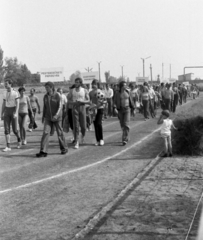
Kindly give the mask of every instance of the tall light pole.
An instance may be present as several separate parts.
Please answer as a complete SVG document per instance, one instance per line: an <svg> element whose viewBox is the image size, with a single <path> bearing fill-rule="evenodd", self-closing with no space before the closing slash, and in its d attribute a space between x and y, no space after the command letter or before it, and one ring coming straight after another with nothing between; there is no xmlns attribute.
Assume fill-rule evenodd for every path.
<svg viewBox="0 0 203 240"><path fill-rule="evenodd" d="M123 78L123 69L124 65L121 66L122 80Z"/></svg>
<svg viewBox="0 0 203 240"><path fill-rule="evenodd" d="M147 59L151 57L150 55L149 57L145 58L141 58L143 62L143 77L145 77L145 59Z"/></svg>
<svg viewBox="0 0 203 240"><path fill-rule="evenodd" d="M101 82L100 69L100 67L101 61L96 63L98 63L99 76L99 82Z"/></svg>
<svg viewBox="0 0 203 240"><path fill-rule="evenodd" d="M151 79L151 83L152 81L152 64L150 64L150 69Z"/></svg>

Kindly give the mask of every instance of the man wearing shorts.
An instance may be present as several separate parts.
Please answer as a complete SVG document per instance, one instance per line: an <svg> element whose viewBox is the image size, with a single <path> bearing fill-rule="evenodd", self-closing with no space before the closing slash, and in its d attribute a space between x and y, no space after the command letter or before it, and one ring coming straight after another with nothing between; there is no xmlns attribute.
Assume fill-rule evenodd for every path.
<svg viewBox="0 0 203 240"><path fill-rule="evenodd" d="M18 92L13 89L12 88L12 80L10 79L6 79L5 81L5 85L6 91L3 92L3 100L2 107L1 118L4 122L4 129L5 133L6 145L7 145L5 149L3 149L4 152L11 151L10 142L10 127L12 123L12 127L13 131L17 138L18 143L17 148L20 148L21 146L21 140L19 132L18 120L19 100L19 96Z"/></svg>

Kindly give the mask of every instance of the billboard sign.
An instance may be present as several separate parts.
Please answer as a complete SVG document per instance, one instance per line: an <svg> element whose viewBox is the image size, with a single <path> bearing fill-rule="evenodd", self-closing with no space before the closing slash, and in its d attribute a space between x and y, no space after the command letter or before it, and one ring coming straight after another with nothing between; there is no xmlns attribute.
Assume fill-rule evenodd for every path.
<svg viewBox="0 0 203 240"><path fill-rule="evenodd" d="M188 81L187 82L183 82L183 83L185 86L189 86L190 84Z"/></svg>
<svg viewBox="0 0 203 240"><path fill-rule="evenodd" d="M83 78L83 83L86 84L91 84L93 79L95 79L99 80L99 72L97 71L93 71L95 72L85 72L81 73L81 77Z"/></svg>
<svg viewBox="0 0 203 240"><path fill-rule="evenodd" d="M47 81L56 82L60 82L64 81L63 68L59 67L61 68L53 68L41 69L40 74L40 82L49 82Z"/></svg>
<svg viewBox="0 0 203 240"><path fill-rule="evenodd" d="M145 83L143 82L148 82L149 81L148 77L136 77L136 81L138 85L141 84Z"/></svg>

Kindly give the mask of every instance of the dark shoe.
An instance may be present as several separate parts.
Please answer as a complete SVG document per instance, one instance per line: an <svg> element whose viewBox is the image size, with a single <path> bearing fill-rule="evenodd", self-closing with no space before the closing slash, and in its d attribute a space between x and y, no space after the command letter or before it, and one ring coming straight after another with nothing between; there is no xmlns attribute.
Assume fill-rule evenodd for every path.
<svg viewBox="0 0 203 240"><path fill-rule="evenodd" d="M46 153L42 151L40 151L40 152L36 154L36 157L40 158L41 157L47 157L47 153Z"/></svg>
<svg viewBox="0 0 203 240"><path fill-rule="evenodd" d="M173 154L171 153L170 152L169 157L173 157Z"/></svg>
<svg viewBox="0 0 203 240"><path fill-rule="evenodd" d="M164 157L168 157L168 154L163 154L165 155L161 155L161 157L166 158Z"/></svg>
<svg viewBox="0 0 203 240"><path fill-rule="evenodd" d="M127 143L127 141L123 141L123 145L124 147Z"/></svg>
<svg viewBox="0 0 203 240"><path fill-rule="evenodd" d="M63 155L67 153L68 151L68 149L65 149L61 151L62 156Z"/></svg>

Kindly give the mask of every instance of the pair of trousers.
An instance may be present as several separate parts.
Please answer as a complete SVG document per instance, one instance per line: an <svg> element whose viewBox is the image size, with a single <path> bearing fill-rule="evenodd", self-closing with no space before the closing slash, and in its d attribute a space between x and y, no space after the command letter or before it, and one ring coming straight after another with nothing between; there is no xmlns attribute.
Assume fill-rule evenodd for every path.
<svg viewBox="0 0 203 240"><path fill-rule="evenodd" d="M166 99L165 97L164 101L165 105L165 109L164 110L172 111L171 110L171 99Z"/></svg>
<svg viewBox="0 0 203 240"><path fill-rule="evenodd" d="M124 107L126 108L121 108L118 112L119 119L121 127L123 131L122 137L122 141L124 141L128 142L129 138L130 124L130 119L131 111L129 107Z"/></svg>
<svg viewBox="0 0 203 240"><path fill-rule="evenodd" d="M103 134L102 119L104 111L104 109L98 109L97 112L94 122L95 131L96 141L99 142L101 140L103 140Z"/></svg>
<svg viewBox="0 0 203 240"><path fill-rule="evenodd" d="M37 109L35 107L33 110L32 108L33 115L32 117L31 111L32 110L28 109L28 113L30 121L29 125L28 126L29 129L36 129L38 127L35 121L35 117Z"/></svg>
<svg viewBox="0 0 203 240"><path fill-rule="evenodd" d="M69 108L68 111L67 115L68 113L68 119L71 130L73 130L73 121L72 112L72 108Z"/></svg>
<svg viewBox="0 0 203 240"><path fill-rule="evenodd" d="M83 137L85 136L86 130L86 110L85 105L81 105L79 106L73 106L72 112L73 122L73 127L74 137L75 141L78 141L79 139L79 127L81 128L81 132Z"/></svg>
<svg viewBox="0 0 203 240"><path fill-rule="evenodd" d="M149 100L142 100L143 108L143 113L145 118L149 118Z"/></svg>
<svg viewBox="0 0 203 240"><path fill-rule="evenodd" d="M177 105L178 105L178 97L179 99L178 94L174 94L173 104L172 108L173 106L172 111L175 113Z"/></svg>
<svg viewBox="0 0 203 240"><path fill-rule="evenodd" d="M20 138L19 131L18 119L18 115L15 119L14 116L13 116L15 112L15 107L5 107L4 116L4 129L5 135L9 135L10 133L10 127L12 124L12 129L14 134L15 134L18 139L19 142Z"/></svg>
<svg viewBox="0 0 203 240"><path fill-rule="evenodd" d="M154 99L150 99L149 102L149 106L151 117L154 118L155 117L154 106Z"/></svg>
<svg viewBox="0 0 203 240"><path fill-rule="evenodd" d="M62 124L62 120L54 122L49 120L45 119L44 124L43 134L41 140L41 148L40 150L46 153L47 153L49 144L49 140L51 129L54 127L56 130L58 138L60 149L61 151L65 151L67 147L63 131L61 126Z"/></svg>
<svg viewBox="0 0 203 240"><path fill-rule="evenodd" d="M112 114L113 106L112 102L112 98L107 98L108 108L108 113L107 111L108 116L110 116L111 118Z"/></svg>

